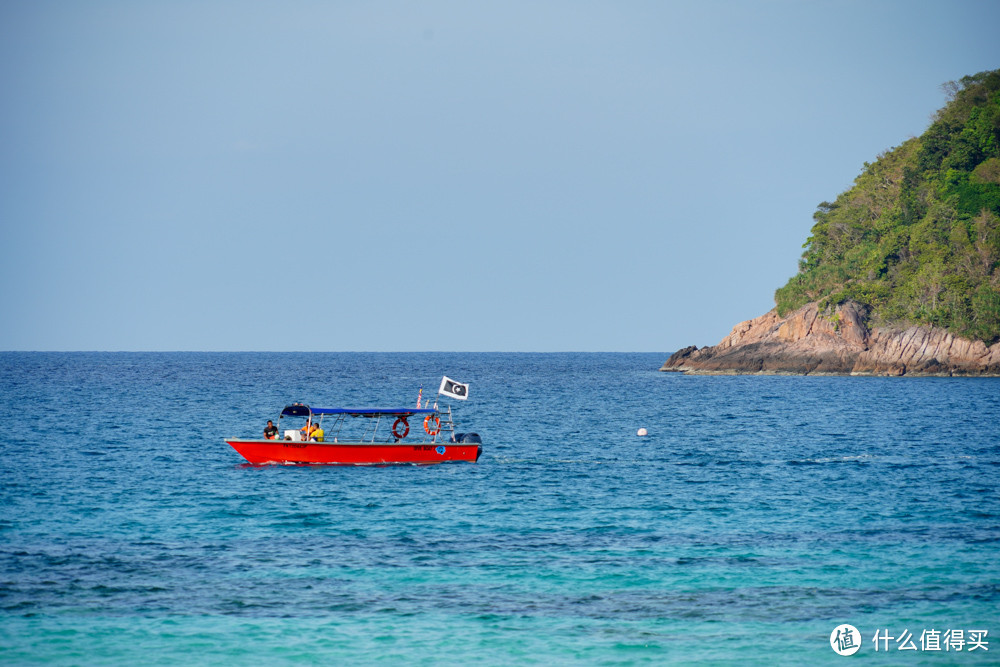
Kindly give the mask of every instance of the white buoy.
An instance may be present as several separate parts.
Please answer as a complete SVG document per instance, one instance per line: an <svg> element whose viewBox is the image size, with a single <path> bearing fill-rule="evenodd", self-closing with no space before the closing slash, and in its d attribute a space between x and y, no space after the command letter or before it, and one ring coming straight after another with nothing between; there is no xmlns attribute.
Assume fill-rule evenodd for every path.
<svg viewBox="0 0 1000 667"><path fill-rule="evenodd" d="M637 432L637 436L645 436L649 433L648 432L646 428L639 428Z"/></svg>

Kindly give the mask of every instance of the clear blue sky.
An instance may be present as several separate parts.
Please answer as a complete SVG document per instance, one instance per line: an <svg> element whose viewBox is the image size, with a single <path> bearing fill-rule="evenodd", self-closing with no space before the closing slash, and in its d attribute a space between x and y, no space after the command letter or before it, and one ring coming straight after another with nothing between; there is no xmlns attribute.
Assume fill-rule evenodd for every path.
<svg viewBox="0 0 1000 667"><path fill-rule="evenodd" d="M923 132L945 99L941 83L1000 66L1000 3L983 0L587 2L177 2L13 0L0 4L0 277L2 350L657 351L717 343L737 323L773 308L773 291L793 275L818 202L835 198L877 154Z"/></svg>

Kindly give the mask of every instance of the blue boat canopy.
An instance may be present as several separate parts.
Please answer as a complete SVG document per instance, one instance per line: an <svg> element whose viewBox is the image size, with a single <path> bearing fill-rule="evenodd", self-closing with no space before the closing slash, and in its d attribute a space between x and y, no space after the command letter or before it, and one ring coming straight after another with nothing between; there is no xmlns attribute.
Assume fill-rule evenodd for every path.
<svg viewBox="0 0 1000 667"><path fill-rule="evenodd" d="M311 415L349 415L353 417L369 417L390 416L405 417L419 414L421 415L436 414L438 410L431 408L321 408L317 407L313 408L307 405L297 404L284 407L281 413L282 417L286 416L307 417Z"/></svg>

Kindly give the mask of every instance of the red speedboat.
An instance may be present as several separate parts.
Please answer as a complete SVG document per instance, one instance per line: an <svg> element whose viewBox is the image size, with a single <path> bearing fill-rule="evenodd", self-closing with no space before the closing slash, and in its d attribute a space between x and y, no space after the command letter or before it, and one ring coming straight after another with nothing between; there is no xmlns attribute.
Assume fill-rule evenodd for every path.
<svg viewBox="0 0 1000 667"><path fill-rule="evenodd" d="M432 407L400 408L321 408L300 404L286 406L280 413L278 431L274 439L226 439L227 443L250 463L255 465L272 464L387 465L407 464L422 465L459 461L477 462L482 450L481 439L477 433L456 433L450 405L440 409L436 401ZM467 385L459 385L445 378L450 383L447 388L458 393L438 392L464 400L467 396ZM284 419L305 423L303 428L281 428L293 425Z"/></svg>

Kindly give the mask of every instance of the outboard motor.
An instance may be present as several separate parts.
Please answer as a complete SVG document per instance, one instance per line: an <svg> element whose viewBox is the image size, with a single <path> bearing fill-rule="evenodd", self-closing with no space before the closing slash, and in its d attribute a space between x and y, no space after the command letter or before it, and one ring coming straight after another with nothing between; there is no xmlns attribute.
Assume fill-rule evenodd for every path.
<svg viewBox="0 0 1000 667"><path fill-rule="evenodd" d="M482 444L481 437L476 433L455 433L452 438L452 442L466 444Z"/></svg>

